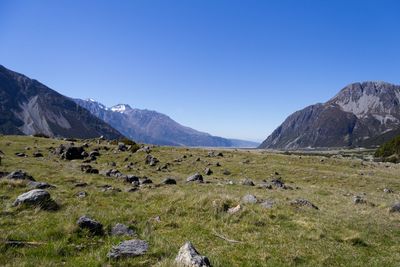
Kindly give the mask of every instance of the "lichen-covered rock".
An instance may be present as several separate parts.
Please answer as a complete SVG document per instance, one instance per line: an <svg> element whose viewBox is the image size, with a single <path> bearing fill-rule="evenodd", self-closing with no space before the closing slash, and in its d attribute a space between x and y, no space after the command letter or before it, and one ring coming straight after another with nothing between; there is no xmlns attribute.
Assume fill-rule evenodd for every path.
<svg viewBox="0 0 400 267"><path fill-rule="evenodd" d="M292 201L289 203L293 206L295 206L299 207L304 206L312 208L318 210L319 208L315 205L309 201L305 199L296 199Z"/></svg>
<svg viewBox="0 0 400 267"><path fill-rule="evenodd" d="M148 250L148 244L146 241L134 239L135 240L130 240L124 241L117 245L118 246L113 246L107 255L108 258L115 259L123 258L136 257L145 254Z"/></svg>
<svg viewBox="0 0 400 267"><path fill-rule="evenodd" d="M12 172L5 177L6 179L15 180L26 180L35 181L35 179L31 176L25 172L21 170L17 170Z"/></svg>
<svg viewBox="0 0 400 267"><path fill-rule="evenodd" d="M186 242L180 249L177 256L175 260L178 266L187 267L210 267L211 265L209 260L207 257L200 255L191 243L192 242Z"/></svg>
<svg viewBox="0 0 400 267"><path fill-rule="evenodd" d="M54 203L50 195L46 190L38 189L34 189L30 191L19 195L13 204L14 206L25 205L32 206L36 206L44 208L50 208L50 204Z"/></svg>

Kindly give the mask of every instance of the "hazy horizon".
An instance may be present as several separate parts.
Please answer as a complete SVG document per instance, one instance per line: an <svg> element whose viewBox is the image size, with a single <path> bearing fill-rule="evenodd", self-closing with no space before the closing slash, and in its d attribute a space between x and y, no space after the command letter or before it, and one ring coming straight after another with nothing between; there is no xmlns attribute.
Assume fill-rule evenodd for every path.
<svg viewBox="0 0 400 267"><path fill-rule="evenodd" d="M108 106L124 103L136 108L155 110L165 114L183 125L218 136L262 142L290 114L311 104L327 101L346 85L355 82L371 80L400 84L398 61L400 57L398 51L400 19L396 13L400 5L397 1L342 1L327 2L317 1L234 1L122 1L115 2L101 1L6 1L0 2L0 64L37 80L66 96L83 99L91 98Z"/></svg>

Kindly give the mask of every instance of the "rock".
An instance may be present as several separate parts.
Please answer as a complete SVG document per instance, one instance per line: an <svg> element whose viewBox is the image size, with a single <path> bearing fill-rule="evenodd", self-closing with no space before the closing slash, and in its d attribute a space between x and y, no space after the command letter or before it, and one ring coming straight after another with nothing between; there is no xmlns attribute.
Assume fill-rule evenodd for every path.
<svg viewBox="0 0 400 267"><path fill-rule="evenodd" d="M165 178L162 182L162 184L169 185L173 185L177 184L176 180L172 178Z"/></svg>
<svg viewBox="0 0 400 267"><path fill-rule="evenodd" d="M139 182L139 177L132 175L127 175L125 179L126 181L126 182L130 183Z"/></svg>
<svg viewBox="0 0 400 267"><path fill-rule="evenodd" d="M112 169L107 171L106 170L105 175L109 177L114 177L118 178L124 175L119 171L115 169Z"/></svg>
<svg viewBox="0 0 400 267"><path fill-rule="evenodd" d="M209 168L206 168L204 172L206 176L207 175L210 175L214 172Z"/></svg>
<svg viewBox="0 0 400 267"><path fill-rule="evenodd" d="M208 258L199 254L198 252L191 243L192 242L186 242L180 249L177 256L175 260L178 266L187 267L209 267L212 265L211 264Z"/></svg>
<svg viewBox="0 0 400 267"><path fill-rule="evenodd" d="M256 187L266 189L272 189L272 187L273 189L272 184L268 183L263 182L265 183L261 183Z"/></svg>
<svg viewBox="0 0 400 267"><path fill-rule="evenodd" d="M271 180L271 184L276 187L278 188L282 188L285 189L285 185L283 181L282 180L278 178L279 179L275 179Z"/></svg>
<svg viewBox="0 0 400 267"><path fill-rule="evenodd" d="M85 173L94 174L98 174L99 172L99 170L94 168L90 165L81 165L81 171Z"/></svg>
<svg viewBox="0 0 400 267"><path fill-rule="evenodd" d="M70 160L78 159L82 159L85 157L81 155L85 152L85 151L83 147L77 147L70 145L64 146L66 145L61 145L55 150L55 154L59 155L61 159Z"/></svg>
<svg viewBox="0 0 400 267"><path fill-rule="evenodd" d="M400 202L399 202L397 203L396 203L390 207L389 212L392 213L397 212L395 213L400 213Z"/></svg>
<svg viewBox="0 0 400 267"><path fill-rule="evenodd" d="M103 229L103 225L95 220L92 219L86 216L82 216L78 219L77 224L80 229L84 229L89 231L91 234L98 235L103 235L104 233Z"/></svg>
<svg viewBox="0 0 400 267"><path fill-rule="evenodd" d="M32 156L36 158L43 157L43 154L39 152L35 152L31 155L34 155Z"/></svg>
<svg viewBox="0 0 400 267"><path fill-rule="evenodd" d="M392 189L388 188L384 188L383 191L385 193L394 193L394 191Z"/></svg>
<svg viewBox="0 0 400 267"><path fill-rule="evenodd" d="M215 165L218 167L222 166L221 165L218 161Z"/></svg>
<svg viewBox="0 0 400 267"><path fill-rule="evenodd" d="M79 198L84 198L88 195L87 192L83 191L76 193L76 196Z"/></svg>
<svg viewBox="0 0 400 267"><path fill-rule="evenodd" d="M318 210L319 208L309 201L305 199L296 199L292 201L289 203L293 206L302 207L300 206L305 206Z"/></svg>
<svg viewBox="0 0 400 267"><path fill-rule="evenodd" d="M267 200L263 202L259 205L262 207L266 209L270 209L274 206L275 202L271 200Z"/></svg>
<svg viewBox="0 0 400 267"><path fill-rule="evenodd" d="M146 154L145 163L146 164L147 164L151 166L155 166L159 161L158 159L149 154L147 156Z"/></svg>
<svg viewBox="0 0 400 267"><path fill-rule="evenodd" d="M91 151L88 156L91 157L96 157L100 156L100 155L99 151L93 150L95 151Z"/></svg>
<svg viewBox="0 0 400 267"><path fill-rule="evenodd" d="M359 196L354 196L353 199L354 204L365 204L366 202L366 201L363 197Z"/></svg>
<svg viewBox="0 0 400 267"><path fill-rule="evenodd" d="M50 194L46 191L41 189L34 189L30 191L19 195L13 204L13 206L25 205L32 206L36 206L40 207L44 209L52 209L56 207L54 202L51 198Z"/></svg>
<svg viewBox="0 0 400 267"><path fill-rule="evenodd" d="M119 143L118 146L118 150L123 152L128 150L128 147L123 143Z"/></svg>
<svg viewBox="0 0 400 267"><path fill-rule="evenodd" d="M25 172L21 170L17 170L12 172L5 177L6 179L15 180L26 180L35 181L35 179L31 176L29 175Z"/></svg>
<svg viewBox="0 0 400 267"><path fill-rule="evenodd" d="M144 146L137 151L138 152L144 152L148 154L151 153L151 148L148 146Z"/></svg>
<svg viewBox="0 0 400 267"><path fill-rule="evenodd" d="M251 179L247 178L246 178L242 180L241 183L242 185L249 186L253 186L255 185Z"/></svg>
<svg viewBox="0 0 400 267"><path fill-rule="evenodd" d="M129 229L129 227L123 224L119 223L117 223L111 230L111 235L116 236L132 236L136 233L131 229Z"/></svg>
<svg viewBox="0 0 400 267"><path fill-rule="evenodd" d="M135 192L139 190L137 187L131 187L133 188L129 188L125 191L128 192Z"/></svg>
<svg viewBox="0 0 400 267"><path fill-rule="evenodd" d="M78 187L85 187L89 185L85 182L80 182L78 183L77 183L73 186Z"/></svg>
<svg viewBox="0 0 400 267"><path fill-rule="evenodd" d="M229 175L232 173L228 170L224 170L223 173L223 175Z"/></svg>
<svg viewBox="0 0 400 267"><path fill-rule="evenodd" d="M247 195L245 195L242 199L242 203L247 204L252 204L257 203L257 199L256 196L249 194Z"/></svg>
<svg viewBox="0 0 400 267"><path fill-rule="evenodd" d="M238 205L236 207L230 208L226 211L230 214L233 214L239 212L241 209L241 205L240 204Z"/></svg>
<svg viewBox="0 0 400 267"><path fill-rule="evenodd" d="M18 157L26 157L28 156L24 153L16 153L14 154Z"/></svg>
<svg viewBox="0 0 400 267"><path fill-rule="evenodd" d="M134 239L135 240L130 240L124 241L117 245L118 246L113 246L112 248L107 255L107 257L113 259L126 258L139 256L145 254L148 250L148 244L146 241Z"/></svg>
<svg viewBox="0 0 400 267"><path fill-rule="evenodd" d="M28 183L28 186L32 188L39 189L44 189L54 187L54 186L45 182L38 182L32 181Z"/></svg>
<svg viewBox="0 0 400 267"><path fill-rule="evenodd" d="M151 179L147 178L145 178L141 180L140 183L141 185L148 184L152 184L153 183Z"/></svg>
<svg viewBox="0 0 400 267"><path fill-rule="evenodd" d="M202 183L203 181L203 176L201 174L197 173L196 173L193 175L188 177L186 181L189 182L198 182Z"/></svg>

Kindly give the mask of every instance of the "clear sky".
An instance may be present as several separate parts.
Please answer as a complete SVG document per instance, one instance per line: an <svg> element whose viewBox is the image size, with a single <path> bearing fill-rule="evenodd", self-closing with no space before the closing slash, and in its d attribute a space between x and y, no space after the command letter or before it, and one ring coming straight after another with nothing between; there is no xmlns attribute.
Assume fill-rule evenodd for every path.
<svg viewBox="0 0 400 267"><path fill-rule="evenodd" d="M371 1L278 0L274 1L237 0L159 0L118 0L112 1L64 0L0 0L0 64L36 79L65 95L80 98L93 98L109 106L119 103L127 103L134 107L152 109L166 114L182 124L220 136L262 141L291 113L308 105L328 100L347 84L357 81L376 80L400 84L400 1L381 0Z"/></svg>

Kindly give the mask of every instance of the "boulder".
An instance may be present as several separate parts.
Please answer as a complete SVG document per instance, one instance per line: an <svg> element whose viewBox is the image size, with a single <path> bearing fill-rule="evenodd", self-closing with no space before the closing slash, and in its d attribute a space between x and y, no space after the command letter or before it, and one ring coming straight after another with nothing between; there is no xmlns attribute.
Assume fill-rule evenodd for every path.
<svg viewBox="0 0 400 267"><path fill-rule="evenodd" d="M208 258L199 254L198 252L191 243L192 242L186 242L180 249L177 256L175 260L178 266L187 267L209 267L212 265L211 264Z"/></svg>
<svg viewBox="0 0 400 267"><path fill-rule="evenodd" d="M124 241L120 243L116 246L113 246L107 255L108 258L113 259L136 257L145 254L148 250L148 244L146 241L134 239L135 240L130 240Z"/></svg>
<svg viewBox="0 0 400 267"><path fill-rule="evenodd" d="M206 176L207 175L210 175L214 172L209 168L206 168L204 172Z"/></svg>
<svg viewBox="0 0 400 267"><path fill-rule="evenodd" d="M88 230L91 234L98 235L103 235L104 233L103 229L103 225L97 221L86 216L82 216L78 219L77 224L80 229L84 229Z"/></svg>
<svg viewBox="0 0 400 267"><path fill-rule="evenodd" d="M126 182L130 183L139 182L139 177L132 175L127 175L125 179L126 181Z"/></svg>
<svg viewBox="0 0 400 267"><path fill-rule="evenodd" d="M111 235L116 236L132 236L136 233L134 231L127 226L123 224L119 223L117 223L111 230Z"/></svg>
<svg viewBox="0 0 400 267"><path fill-rule="evenodd" d="M39 152L35 151L37 152L35 152L31 155L34 155L32 156L36 158L43 157L43 154Z"/></svg>
<svg viewBox="0 0 400 267"><path fill-rule="evenodd" d="M40 189L34 189L30 191L19 195L13 204L15 206L23 205L32 206L36 206L40 207L44 209L50 209L55 207L55 204L50 195L47 191Z"/></svg>
<svg viewBox="0 0 400 267"><path fill-rule="evenodd" d="M198 182L202 183L203 181L203 176L201 174L197 173L196 173L193 175L188 177L186 181L189 182Z"/></svg>
<svg viewBox="0 0 400 267"><path fill-rule="evenodd" d="M24 180L35 181L32 176L29 175L25 172L21 170L17 170L12 172L6 176L6 179L15 180Z"/></svg>
<svg viewBox="0 0 400 267"><path fill-rule="evenodd" d="M256 196L249 194L247 195L245 195L242 199L242 203L247 204L253 204L257 203L257 199Z"/></svg>
<svg viewBox="0 0 400 267"><path fill-rule="evenodd" d="M172 185L177 184L176 180L172 178L165 178L162 182L162 184L168 185Z"/></svg>
<svg viewBox="0 0 400 267"><path fill-rule="evenodd" d="M70 144L71 145L61 145L56 149L54 153L57 155L59 155L61 159L70 160L78 159L82 159L84 158L83 154L85 154L82 152L85 152L84 147L76 147Z"/></svg>

